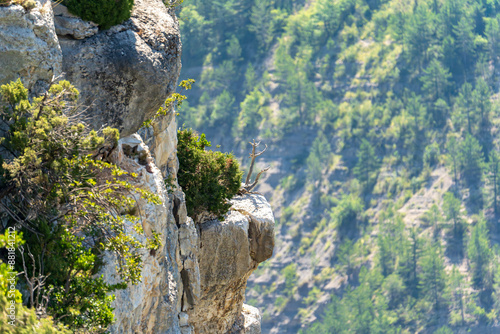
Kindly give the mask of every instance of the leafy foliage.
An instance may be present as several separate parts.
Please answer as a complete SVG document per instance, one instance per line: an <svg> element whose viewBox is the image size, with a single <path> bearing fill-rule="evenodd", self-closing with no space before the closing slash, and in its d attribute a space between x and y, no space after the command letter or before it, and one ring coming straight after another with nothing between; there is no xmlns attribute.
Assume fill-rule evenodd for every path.
<svg viewBox="0 0 500 334"><path fill-rule="evenodd" d="M30 10L36 7L36 2L33 0L0 0L0 6L8 6L13 4L17 4L22 6L25 9L29 11Z"/></svg>
<svg viewBox="0 0 500 334"><path fill-rule="evenodd" d="M92 21L99 25L103 29L108 29L113 26L121 23L129 18L134 4L134 0L64 0L63 3L67 6L69 11L85 20Z"/></svg>
<svg viewBox="0 0 500 334"><path fill-rule="evenodd" d="M188 213L196 221L202 218L202 215L207 212L221 219L231 206L228 202L233 196L237 194L240 188L242 179L242 173L239 168L239 164L232 154L215 151L205 150L212 145L206 138L204 134L199 135L190 129L178 130L178 157L179 161L178 182L186 195L186 202Z"/></svg>
<svg viewBox="0 0 500 334"><path fill-rule="evenodd" d="M100 133L89 129L81 120L81 114L77 108L78 91L66 81L52 84L48 92L30 102L28 98L28 92L19 80L0 87L1 101L0 118L7 127L0 140L3 159L0 177L0 205L7 214L7 226L14 226L23 231L28 248L27 266L39 270L45 278L45 286L40 286L50 297L47 312L56 319L76 330L84 328L85 332L101 332L113 321L111 304L113 297L110 293L128 283L135 284L140 281L141 259L136 249L144 246L126 232L137 221L137 217L127 213L135 206L135 198L141 197L150 202L160 204L157 196L133 185L135 175L127 172L108 162L96 158L96 149L105 147L111 152L117 144L119 135L117 129L107 128ZM95 275L100 267L105 250L115 254L118 272L123 282L111 286ZM20 283L29 286L37 278L28 276L25 263L25 254L23 250L18 256L22 260L26 280ZM39 301L31 288L30 306L34 307Z"/></svg>

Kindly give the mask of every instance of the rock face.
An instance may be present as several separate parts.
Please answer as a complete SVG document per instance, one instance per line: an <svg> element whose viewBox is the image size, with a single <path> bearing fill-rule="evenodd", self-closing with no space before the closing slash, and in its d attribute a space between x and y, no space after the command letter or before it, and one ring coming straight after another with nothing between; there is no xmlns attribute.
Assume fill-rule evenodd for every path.
<svg viewBox="0 0 500 334"><path fill-rule="evenodd" d="M105 124L118 127L124 137L136 132L145 121L154 115L170 93L174 93L181 66L181 46L178 23L174 16L169 13L162 0L136 0L130 19L106 31L101 31L92 37L81 40L60 36L60 43L63 54L63 69L65 76L80 92L80 102L89 107L88 114L93 117L90 122L96 129Z"/></svg>
<svg viewBox="0 0 500 334"><path fill-rule="evenodd" d="M0 84L4 84L22 77L24 85L32 92L39 93L47 87L53 76L61 74L62 62L62 54L54 27L53 14L50 0L37 0L35 8L27 11L19 5L13 5L6 7L0 7Z"/></svg>
<svg viewBox="0 0 500 334"><path fill-rule="evenodd" d="M242 312L244 322L232 333L247 334L261 334L261 316L260 312L257 308L244 304L243 303Z"/></svg>
<svg viewBox="0 0 500 334"><path fill-rule="evenodd" d="M122 139L110 159L125 170L139 175L135 181L138 186L158 195L162 201L162 205L155 205L147 202L143 199L137 198L137 205L145 235L137 235L131 228L126 232L136 236L140 241L145 242L145 237L152 237L152 230L162 234L163 246L155 252L141 248L140 253L143 261L142 282L134 286L130 286L126 289L117 291L114 303L115 322L109 330L113 333L180 333L179 314L181 305L182 285L178 263L178 230L175 218L173 214L173 194L169 195L164 183L162 174L152 161L148 148L137 134ZM120 278L116 272L113 256L109 256L105 259L106 265L102 271L107 282L118 283Z"/></svg>
<svg viewBox="0 0 500 334"><path fill-rule="evenodd" d="M200 225L200 251L198 255L200 270L200 279L201 295L198 302L193 309L188 310L189 319L194 328L196 333L245 333L242 329L236 330L232 326L253 322L244 318L252 318L248 312L243 312L243 303L247 279L259 263L270 257L274 246L274 218L269 204L262 195L251 194L233 198L232 206L224 221L212 220ZM259 318L253 315L254 320Z"/></svg>
<svg viewBox="0 0 500 334"><path fill-rule="evenodd" d="M68 35L76 39L82 39L90 37L98 33L98 25L92 22L82 20L82 19L72 14L68 11L67 7L61 4L56 4L53 9L54 13L54 19L55 27L57 35L62 36Z"/></svg>
<svg viewBox="0 0 500 334"><path fill-rule="evenodd" d="M146 249L140 250L143 262L143 276L142 283L117 292L114 304L115 322L109 330L113 333L167 333L260 334L260 314L257 309L243 304L247 279L259 263L271 257L274 245L274 218L269 204L263 196L254 194L236 197L232 201L232 206L224 221L214 220L208 221L196 227L192 219L188 217L183 193L177 189L167 189L161 171L156 166L148 148L138 134L120 140L117 148L111 156L111 160L125 170L137 174L137 185L159 195L162 201L162 205L154 205L137 198L141 221L145 235L137 235L130 226L127 232L137 237L140 241L145 242L147 237L151 237L153 231L161 233L164 246L153 253ZM106 265L101 272L109 283L119 283L113 256L109 255L105 260ZM165 142L164 154L175 158L175 146ZM163 134L163 141L176 141L175 131L169 136Z"/></svg>

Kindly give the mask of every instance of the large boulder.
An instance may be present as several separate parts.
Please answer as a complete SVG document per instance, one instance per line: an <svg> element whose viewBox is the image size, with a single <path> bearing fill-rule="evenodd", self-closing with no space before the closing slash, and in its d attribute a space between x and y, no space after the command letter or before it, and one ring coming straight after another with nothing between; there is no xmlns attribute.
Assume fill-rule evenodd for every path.
<svg viewBox="0 0 500 334"><path fill-rule="evenodd" d="M136 132L146 120L152 117L162 105L167 97L175 90L181 66L181 45L178 21L161 0L136 0L130 19L106 31L102 31L89 38L78 40L71 37L71 33L59 37L63 55L63 69L65 76L80 92L80 102L88 108L87 113L90 117L89 122L95 129L107 125L114 126L120 129L122 136L127 136Z"/></svg>
<svg viewBox="0 0 500 334"><path fill-rule="evenodd" d="M16 79L21 78L25 86L33 93L38 94L44 91L53 77L61 74L62 62L62 54L54 27L53 14L50 0L37 0L34 8L27 10L18 4L0 8L0 84L5 84Z"/></svg>

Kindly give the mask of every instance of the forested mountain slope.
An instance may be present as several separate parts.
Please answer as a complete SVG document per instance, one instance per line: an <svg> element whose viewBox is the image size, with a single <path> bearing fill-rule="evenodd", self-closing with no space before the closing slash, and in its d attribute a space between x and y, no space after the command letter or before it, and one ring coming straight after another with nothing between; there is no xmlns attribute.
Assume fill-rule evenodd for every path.
<svg viewBox="0 0 500 334"><path fill-rule="evenodd" d="M186 0L180 13L183 42L183 69L180 77L198 80L180 111L180 123L206 133L208 138L247 161L248 141L257 137L270 147L259 163L272 165L259 189L272 201L279 222L275 255L254 275L247 291L247 302L263 309L263 333L409 333L496 332L500 314L500 286L498 206L500 161L498 150L498 103L500 51L500 7L499 1L429 0L424 1L334 0L293 1L289 0L215 1Z"/></svg>

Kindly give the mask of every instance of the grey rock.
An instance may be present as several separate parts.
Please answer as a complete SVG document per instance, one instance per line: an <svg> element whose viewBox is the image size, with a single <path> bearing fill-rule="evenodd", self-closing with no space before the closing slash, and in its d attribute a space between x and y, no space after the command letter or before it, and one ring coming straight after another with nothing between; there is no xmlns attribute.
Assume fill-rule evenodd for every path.
<svg viewBox="0 0 500 334"><path fill-rule="evenodd" d="M245 215L249 218L249 226L248 235L250 243L250 254L253 260L260 263L270 258L273 254L275 233L274 232L274 218L273 213L266 199L261 195L256 194L249 197L247 196L237 196L231 200L232 210L236 210Z"/></svg>
<svg viewBox="0 0 500 334"><path fill-rule="evenodd" d="M156 164L160 169L165 177L176 174L178 169L178 162L176 153L177 143L177 123L175 119L175 111L172 109L167 112L165 116L161 116L156 119L150 127L145 128L141 128L138 132L149 147L152 154L155 159Z"/></svg>
<svg viewBox="0 0 500 334"><path fill-rule="evenodd" d="M154 164L143 165L137 155L129 152L140 152L150 157L148 147L142 142L141 137L136 135L120 139L117 147L110 156L111 161L126 171L138 175L134 179L135 185L158 195L163 203L156 205L136 196L137 207L144 234L138 235L133 229L131 224L126 226L126 233L134 236L144 244L147 238L152 237L153 231L161 234L162 246L153 253L148 249L139 249L143 265L141 282L136 285L129 285L126 289L115 291L116 298L113 302L115 321L109 329L110 333L123 333L166 334L180 333L179 315L181 307L182 283L178 258L178 230L173 213L173 204L169 196L160 171ZM109 284L121 281L116 270L114 254L107 254L101 273Z"/></svg>
<svg viewBox="0 0 500 334"><path fill-rule="evenodd" d="M261 334L261 324L262 318L259 310L254 307L249 305L243 304L241 316L230 331L230 334Z"/></svg>
<svg viewBox="0 0 500 334"><path fill-rule="evenodd" d="M136 0L130 19L119 25L105 31L100 31L94 36L82 40L60 37L60 43L63 54L63 69L65 76L80 92L80 102L89 108L87 112L91 118L90 123L95 129L107 125L118 127L122 136L127 136L137 131L142 125L144 121L151 118L163 104L165 100L175 89L181 66L181 46L178 22L165 6L162 0Z"/></svg>
<svg viewBox="0 0 500 334"><path fill-rule="evenodd" d="M261 320L262 320L260 312L258 309L252 306L244 304L242 310L242 314L244 318L243 327L239 334L261 334Z"/></svg>
<svg viewBox="0 0 500 334"><path fill-rule="evenodd" d="M76 39L82 39L90 37L98 33L98 25L93 22L89 21L85 21L69 12L66 6L58 3L54 5L53 9L54 13L54 20L55 28L57 35L64 36L68 35Z"/></svg>
<svg viewBox="0 0 500 334"><path fill-rule="evenodd" d="M50 0L37 0L35 8L27 11L19 5L13 5L6 7L0 7L0 84L4 84L17 79L21 78L25 86L34 94L40 94L45 90L53 77L61 74L62 62L62 54L54 26L52 9Z"/></svg>
<svg viewBox="0 0 500 334"><path fill-rule="evenodd" d="M199 251L199 238L193 221L191 218L187 218L179 227L179 250L182 263L181 274L183 285L183 297L182 310L186 311L196 306L200 297L200 274L197 256Z"/></svg>
<svg viewBox="0 0 500 334"><path fill-rule="evenodd" d="M271 255L274 244L274 218L269 204L262 195L248 194L237 197L231 201L233 205L223 221L215 220L207 221L200 225L200 244L198 258L200 274L201 295L194 308L187 310L189 321L193 326L195 333L230 333L237 328L243 328L244 321L243 308L244 296L247 280L251 273L256 269L258 264L257 260ZM257 230L261 235L257 236ZM254 247L264 248L262 250ZM251 237L250 233L254 233Z"/></svg>
<svg viewBox="0 0 500 334"><path fill-rule="evenodd" d="M182 311L179 315L179 323L181 327L188 326L188 321L189 317L187 313L183 312Z"/></svg>

